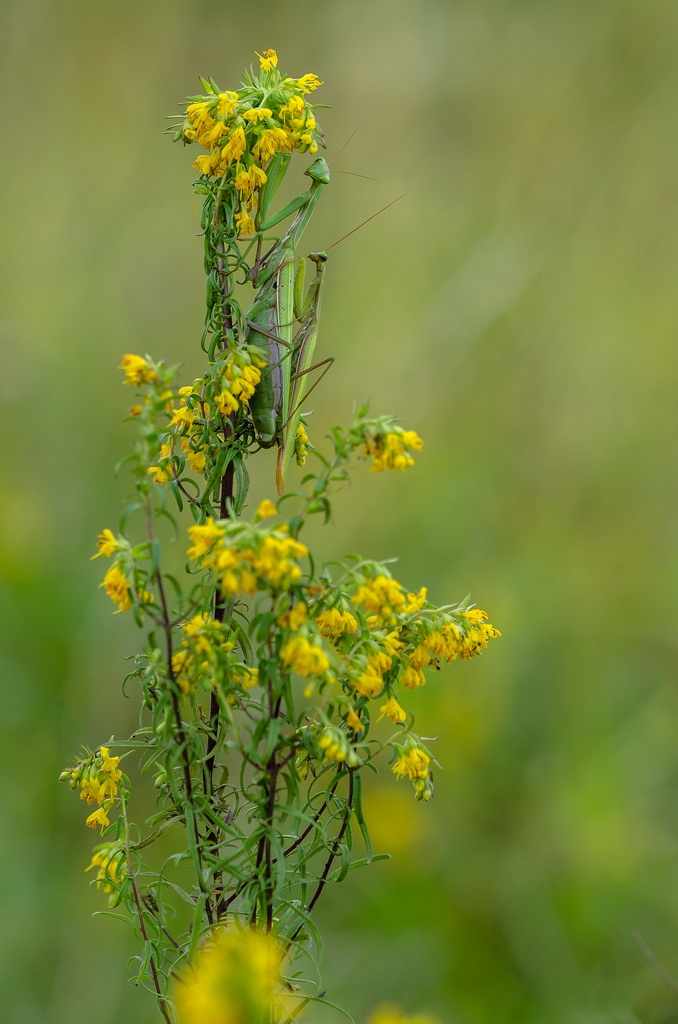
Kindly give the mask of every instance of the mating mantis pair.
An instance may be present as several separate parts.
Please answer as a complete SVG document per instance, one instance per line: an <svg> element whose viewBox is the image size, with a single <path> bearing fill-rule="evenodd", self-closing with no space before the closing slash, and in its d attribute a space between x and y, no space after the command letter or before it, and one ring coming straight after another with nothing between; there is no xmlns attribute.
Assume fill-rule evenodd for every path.
<svg viewBox="0 0 678 1024"><path fill-rule="evenodd" d="M267 367L249 404L259 443L263 448L278 445L276 480L278 492L282 494L286 472L294 450L302 403L307 392L307 382L317 341L324 276L325 253L313 253L308 256L316 265L315 275L304 298L305 260L295 256L295 250L323 189L330 177L326 161L319 157L305 173L312 179L309 189L268 220L264 216L286 168L284 156L275 160L261 196L257 254L250 276L259 289L247 316L247 344L263 350L267 357ZM263 233L292 213L296 215L284 235L262 256L260 252ZM328 368L332 360L328 359L319 364ZM301 324L295 335L294 323Z"/></svg>

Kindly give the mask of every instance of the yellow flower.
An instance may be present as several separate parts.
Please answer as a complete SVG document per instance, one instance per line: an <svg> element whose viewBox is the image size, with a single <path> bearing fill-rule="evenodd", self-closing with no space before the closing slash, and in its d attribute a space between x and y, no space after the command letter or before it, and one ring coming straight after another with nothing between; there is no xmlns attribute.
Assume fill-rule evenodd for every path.
<svg viewBox="0 0 678 1024"><path fill-rule="evenodd" d="M245 689L248 689L259 684L259 672L258 667L253 667L249 668L245 668L241 673L235 672L232 675L233 681L237 683Z"/></svg>
<svg viewBox="0 0 678 1024"><path fill-rule="evenodd" d="M194 690L196 685L193 676L195 668L195 663L190 651L181 649L173 653L171 666L173 678L178 684L182 694L185 696Z"/></svg>
<svg viewBox="0 0 678 1024"><path fill-rule="evenodd" d="M117 563L110 567L105 576L103 583L99 585L106 588L106 592L113 602L119 605L119 611L125 611L131 609L131 588L126 576Z"/></svg>
<svg viewBox="0 0 678 1024"><path fill-rule="evenodd" d="M348 747L345 736L338 730L330 727L326 727L318 741L318 747L322 752L326 760L333 761L340 763L347 759Z"/></svg>
<svg viewBox="0 0 678 1024"><path fill-rule="evenodd" d="M255 521L270 517L277 515L277 510L274 504L269 499L264 499L258 506L255 516Z"/></svg>
<svg viewBox="0 0 678 1024"><path fill-rule="evenodd" d="M222 526L217 525L212 517L209 517L206 524L193 526L188 529L189 536L193 543L188 552L188 558L192 560L199 558L206 554L216 542L224 537L224 530Z"/></svg>
<svg viewBox="0 0 678 1024"><path fill-rule="evenodd" d="M411 664L405 670L402 677L402 681L405 688L412 689L425 684L425 677L421 668L419 668Z"/></svg>
<svg viewBox="0 0 678 1024"><path fill-rule="evenodd" d="M487 613L481 609L473 608L463 613L470 627L466 632L460 646L459 653L462 658L471 658L480 653L487 645L490 639L501 636L501 632L487 622Z"/></svg>
<svg viewBox="0 0 678 1024"><path fill-rule="evenodd" d="M428 773L428 767L430 763L430 757L420 748L415 747L403 754L398 759L392 769L396 776L400 778L406 775L412 780L425 777Z"/></svg>
<svg viewBox="0 0 678 1024"><path fill-rule="evenodd" d="M270 128L263 131L258 140L252 148L252 153L256 160L265 163L276 151L280 150L284 152L293 150L293 145L288 134L281 128Z"/></svg>
<svg viewBox="0 0 678 1024"><path fill-rule="evenodd" d="M324 83L319 80L317 75L311 73L307 73L298 80L298 86L305 95L315 90Z"/></svg>
<svg viewBox="0 0 678 1024"><path fill-rule="evenodd" d="M430 757L421 749L414 745L402 752L392 767L393 771L399 779L406 775L413 782L416 799L428 801L433 794L433 788L430 770Z"/></svg>
<svg viewBox="0 0 678 1024"><path fill-rule="evenodd" d="M98 535L97 546L99 549L98 553L92 556L93 559L101 556L108 557L119 549L119 544L112 531L106 528Z"/></svg>
<svg viewBox="0 0 678 1024"><path fill-rule="evenodd" d="M103 832L104 827L108 826L110 823L107 813L107 809L100 805L92 814L90 814L86 820L86 825L91 828L95 828L100 824Z"/></svg>
<svg viewBox="0 0 678 1024"><path fill-rule="evenodd" d="M270 1020L270 1008L279 985L278 966L284 957L274 935L243 928L233 929L219 928L213 932L208 942L198 950L190 970L174 987L173 998L182 1024L267 1024Z"/></svg>
<svg viewBox="0 0 678 1024"><path fill-rule="evenodd" d="M384 683L383 678L376 669L372 665L368 665L360 675L352 682L356 690L362 696L370 698L376 696L381 690Z"/></svg>
<svg viewBox="0 0 678 1024"><path fill-rule="evenodd" d="M399 631L397 628L387 633L375 634L374 638L382 644L386 652L391 658L396 657L405 646L404 642L399 639Z"/></svg>
<svg viewBox="0 0 678 1024"><path fill-rule="evenodd" d="M296 631L307 621L307 608L304 602L299 602L290 612L288 618L288 625L291 630Z"/></svg>
<svg viewBox="0 0 678 1024"><path fill-rule="evenodd" d="M218 173L221 161L221 152L217 149L212 152L199 155L192 165L203 175L215 175Z"/></svg>
<svg viewBox="0 0 678 1024"><path fill-rule="evenodd" d="M167 463L165 467L157 466L152 466L147 469L148 474L153 474L153 482L160 484L166 483L170 478L169 466ZM161 445L160 456L161 461L169 458L171 454L171 443Z"/></svg>
<svg viewBox="0 0 678 1024"><path fill-rule="evenodd" d="M98 867L96 879L97 887L109 894L114 892L114 886L119 886L126 872L124 848L118 843L107 843L97 847L85 872Z"/></svg>
<svg viewBox="0 0 678 1024"><path fill-rule="evenodd" d="M306 678L313 674L320 674L326 671L330 665L329 660L321 647L311 644L307 638L298 636L291 639L281 650L280 656L283 667L289 667L298 674Z"/></svg>
<svg viewBox="0 0 678 1024"><path fill-rule="evenodd" d="M296 431L294 452L297 465L304 467L308 452L308 443L309 439L303 423L299 423Z"/></svg>
<svg viewBox="0 0 678 1024"><path fill-rule="evenodd" d="M305 107L305 101L302 96L293 95L285 105L281 106L279 113L283 116L288 113L292 119L299 118L303 112Z"/></svg>
<svg viewBox="0 0 678 1024"><path fill-rule="evenodd" d="M190 104L187 108L187 119L196 126L198 131L211 127L213 120L210 111L209 105L204 101Z"/></svg>
<svg viewBox="0 0 678 1024"><path fill-rule="evenodd" d="M379 674L383 675L391 668L392 660L390 656L386 653L381 651L377 651L369 655L368 658L369 662Z"/></svg>
<svg viewBox="0 0 678 1024"><path fill-rule="evenodd" d="M272 110L268 108L253 108L242 112L242 117L254 124L257 124L265 118L272 118L273 116Z"/></svg>
<svg viewBox="0 0 678 1024"><path fill-rule="evenodd" d="M407 603L404 609L404 614L412 614L421 609L426 602L427 598L427 587L422 587L416 596L414 593L408 593L407 598Z"/></svg>
<svg viewBox="0 0 678 1024"><path fill-rule="evenodd" d="M153 473L153 482L161 485L166 483L169 481L170 477L166 470L158 466L150 466L147 471L149 475Z"/></svg>
<svg viewBox="0 0 678 1024"><path fill-rule="evenodd" d="M249 173L246 169L242 168L236 173L234 182L235 188L241 193L247 194L253 191L254 187L254 182Z"/></svg>
<svg viewBox="0 0 678 1024"><path fill-rule="evenodd" d="M247 237L253 234L255 230L255 222L246 211L241 209L235 217L235 224L240 237Z"/></svg>
<svg viewBox="0 0 678 1024"><path fill-rule="evenodd" d="M360 718L352 706L350 705L346 721L350 728L356 733L363 731L364 726Z"/></svg>
<svg viewBox="0 0 678 1024"><path fill-rule="evenodd" d="M198 613L181 626L182 631L191 642L193 647L197 653L208 653L211 649L210 644L204 634L205 628L211 626L214 622L207 613ZM184 644L189 643L185 639Z"/></svg>
<svg viewBox="0 0 678 1024"><path fill-rule="evenodd" d="M233 362L229 362L226 372L226 376L230 382L230 391L235 395L239 395L244 402L248 401L253 395L261 379L261 372L259 368L253 365L236 366Z"/></svg>
<svg viewBox="0 0 678 1024"><path fill-rule="evenodd" d="M236 107L238 98L237 92L228 91L218 94L217 112L220 117L228 117L233 113Z"/></svg>
<svg viewBox="0 0 678 1024"><path fill-rule="evenodd" d="M232 159L239 160L246 148L246 140L244 130L239 124L230 134L225 146L221 151L221 159L229 163Z"/></svg>
<svg viewBox="0 0 678 1024"><path fill-rule="evenodd" d="M374 457L371 472L380 472L384 470L405 469L414 464L414 461L405 449L420 451L424 443L414 431L395 430L384 434L380 433L373 437L367 437L363 450L363 454Z"/></svg>
<svg viewBox="0 0 678 1024"><path fill-rule="evenodd" d="M228 389L225 389L215 396L215 403L220 414L224 416L228 416L239 409L239 404L237 400Z"/></svg>
<svg viewBox="0 0 678 1024"><path fill-rule="evenodd" d="M354 604L364 604L366 611L376 616L376 625L384 625L393 621L395 614L401 612L406 600L400 584L391 578L380 574L373 580L369 580L360 587L352 599Z"/></svg>
<svg viewBox="0 0 678 1024"><path fill-rule="evenodd" d="M124 849L119 843L109 843L98 846L92 857L89 866L84 870L88 871L95 867L99 868L97 876L97 887L110 894L114 891L111 883L120 884L122 878L126 872L126 866L124 860Z"/></svg>
<svg viewBox="0 0 678 1024"><path fill-rule="evenodd" d="M195 412L187 406L184 405L174 410L169 424L178 426L181 430L190 428L193 424L195 419Z"/></svg>
<svg viewBox="0 0 678 1024"><path fill-rule="evenodd" d="M277 67L278 59L276 51L272 49L264 51L264 55L261 55L255 51L260 60L260 68L265 71L269 71L273 67Z"/></svg>
<svg viewBox="0 0 678 1024"><path fill-rule="evenodd" d="M389 697L385 703L380 708L380 719L387 715L394 724L405 721L407 716L405 711L398 702L395 697Z"/></svg>
<svg viewBox="0 0 678 1024"><path fill-rule="evenodd" d="M142 357L131 354L125 354L119 368L124 371L126 379L125 384L135 384L139 385L158 380L158 375L154 368Z"/></svg>
<svg viewBox="0 0 678 1024"><path fill-rule="evenodd" d="M403 444L417 451L421 450L423 446L423 440L413 431L403 431L401 434L401 440Z"/></svg>
<svg viewBox="0 0 678 1024"><path fill-rule="evenodd" d="M301 577L301 568L292 562L291 558L298 558L308 554L308 549L301 543L291 538L272 534L264 538L258 553L251 558L252 567L254 571L264 578L269 585L276 589L282 589Z"/></svg>
<svg viewBox="0 0 678 1024"><path fill-rule="evenodd" d="M120 762L119 757L110 757L108 747L103 746L99 748L99 755L102 761L102 766L101 770L110 778L113 783L116 783L121 779L122 773L118 766Z"/></svg>
<svg viewBox="0 0 678 1024"><path fill-rule="evenodd" d="M330 608L322 611L315 619L316 624L322 636L326 638L336 638L346 632L350 634L356 632L358 628L356 620L349 612L341 611L337 608Z"/></svg>
<svg viewBox="0 0 678 1024"><path fill-rule="evenodd" d="M220 140L228 131L228 127L224 121L218 120L205 136L210 145L210 148L220 141Z"/></svg>
<svg viewBox="0 0 678 1024"><path fill-rule="evenodd" d="M201 448L195 451L189 444L186 448L191 469L195 472L205 474L206 460L205 449Z"/></svg>

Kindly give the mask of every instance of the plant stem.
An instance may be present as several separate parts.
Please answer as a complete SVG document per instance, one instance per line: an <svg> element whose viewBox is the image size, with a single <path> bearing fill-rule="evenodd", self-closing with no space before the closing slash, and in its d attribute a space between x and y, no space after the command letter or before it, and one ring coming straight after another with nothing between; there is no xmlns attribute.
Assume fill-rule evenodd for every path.
<svg viewBox="0 0 678 1024"><path fill-rule="evenodd" d="M310 913L316 904L327 882L331 866L338 852L340 843L348 824L352 812L354 787L353 780L354 768L348 768L349 778L348 792L346 800L346 808L344 818L338 834L335 840L313 896L305 909ZM286 952L305 926L301 923L286 945Z"/></svg>

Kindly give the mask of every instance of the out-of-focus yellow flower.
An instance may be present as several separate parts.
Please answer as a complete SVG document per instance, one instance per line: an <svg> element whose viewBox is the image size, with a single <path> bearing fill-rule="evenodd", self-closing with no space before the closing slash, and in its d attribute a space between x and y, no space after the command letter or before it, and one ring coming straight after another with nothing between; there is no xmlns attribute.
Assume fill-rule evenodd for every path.
<svg viewBox="0 0 678 1024"><path fill-rule="evenodd" d="M264 499L258 506L255 516L255 521L270 517L277 515L277 510L274 504L268 499Z"/></svg>
<svg viewBox="0 0 678 1024"><path fill-rule="evenodd" d="M155 369L142 357L132 354L125 354L119 368L124 371L126 379L125 383L129 385L134 383L138 385L158 380L158 375Z"/></svg>
<svg viewBox="0 0 678 1024"><path fill-rule="evenodd" d="M106 592L113 602L119 605L119 611L125 611L131 609L131 590L130 583L117 563L110 567L105 576L104 580L100 586L105 587Z"/></svg>
<svg viewBox="0 0 678 1024"><path fill-rule="evenodd" d="M291 669L300 675L307 678L311 675L320 674L326 671L330 665L329 659L322 648L309 642L307 638L302 636L298 636L291 639L281 650L280 656L283 666Z"/></svg>
<svg viewBox="0 0 678 1024"><path fill-rule="evenodd" d="M280 948L273 935L246 929L220 929L215 932L212 940L197 953L190 972L184 980L175 985L173 995L181 1024L269 1024L272 1006L279 983L278 966L282 957Z"/></svg>

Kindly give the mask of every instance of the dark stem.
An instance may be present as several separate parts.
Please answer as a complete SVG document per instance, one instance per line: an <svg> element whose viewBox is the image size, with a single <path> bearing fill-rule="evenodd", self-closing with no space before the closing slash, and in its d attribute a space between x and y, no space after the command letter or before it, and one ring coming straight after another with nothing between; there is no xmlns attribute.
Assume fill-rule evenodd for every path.
<svg viewBox="0 0 678 1024"><path fill-rule="evenodd" d="M349 782L345 814L341 827L332 847L314 894L306 908L308 913L312 911L318 900L326 884L332 864L338 852L340 843L346 830L352 812L353 800L353 774L356 769L348 768L349 776ZM304 927L303 921L290 939L285 950L288 950Z"/></svg>
<svg viewBox="0 0 678 1024"><path fill-rule="evenodd" d="M275 811L275 799L278 775L281 767L277 760L277 750L274 746L266 765L267 789L267 802L263 833L258 843L255 872L259 876L263 866L264 883L261 893L261 908L265 921L267 933L271 931L273 918L273 885L272 876L273 860L270 834L273 827ZM279 717L281 700L274 701L273 682L269 677L267 685L268 693L269 715L271 720ZM257 923L257 906L255 902L251 917L252 927Z"/></svg>
<svg viewBox="0 0 678 1024"><path fill-rule="evenodd" d="M163 626L166 638L168 672L171 683L170 692L176 728L182 751L182 765L187 805L193 809L193 791L188 754L187 739L183 724L177 693L177 684L172 664L173 657L172 630L161 572L158 568L156 575L159 594L163 612ZM200 888L206 892L202 866L202 859L200 851L200 836L196 819L192 814L193 828L196 846L197 863ZM209 923L213 924L213 916L209 898L205 905L206 913Z"/></svg>
<svg viewBox="0 0 678 1024"><path fill-rule="evenodd" d="M143 901L144 905L148 911L153 917L160 929L169 941L178 951L182 951L182 949L163 924L155 911L151 900L148 896L144 896Z"/></svg>
<svg viewBox="0 0 678 1024"><path fill-rule="evenodd" d="M336 778L330 789L329 794L323 802L320 808L315 814L312 821L298 838L287 848L283 851L286 858L291 853L300 846L309 834L317 825L328 804L328 800L334 793L342 777L343 773L339 773Z"/></svg>
<svg viewBox="0 0 678 1024"><path fill-rule="evenodd" d="M159 981L156 966L152 953L149 958L149 964L161 1012L167 1024L171 1024L171 1020L165 1007ZM143 911L139 897L138 889L135 876L131 875L130 878L139 920L140 931L145 945L148 941L148 938L145 926Z"/></svg>

